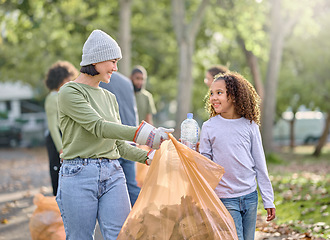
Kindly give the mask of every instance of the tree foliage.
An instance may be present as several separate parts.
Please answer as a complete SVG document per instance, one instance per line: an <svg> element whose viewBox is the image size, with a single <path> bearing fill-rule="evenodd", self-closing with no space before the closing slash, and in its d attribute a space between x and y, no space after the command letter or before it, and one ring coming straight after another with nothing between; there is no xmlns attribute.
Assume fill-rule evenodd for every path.
<svg viewBox="0 0 330 240"><path fill-rule="evenodd" d="M80 63L82 46L92 29L102 29L119 41L119 23L120 1L76 0L0 0L0 81L20 81L28 83L38 91L41 99L45 94L43 80L50 65L58 60L68 60L78 68ZM206 69L215 64L222 64L240 73L253 83L252 75L240 41L242 40L247 51L251 52L258 60L263 81L266 82L267 65L272 59L269 54L271 48L270 21L271 0L210 0L211 6L207 8L199 30L194 41L194 53L191 58L192 62L191 75L194 81L192 100L192 110L200 122L208 118L204 108L203 99L208 90L203 81ZM277 116L298 99L297 105L301 104L327 112L329 107L329 72L327 64L330 52L328 43L329 35L329 1L325 0L282 0L283 5L282 20L282 31L290 19L297 20L295 28L288 32L283 51L283 58L279 74L276 108ZM159 114L168 116L168 107L175 104L178 93L177 84L180 70L178 53L179 49L174 28L171 19L172 14L171 1L132 0L131 37L131 65L141 64L148 70L148 81L147 88L153 93ZM185 23L193 21L195 12L202 0L184 1L186 11L184 19ZM175 119L175 112L170 111L169 119Z"/></svg>
<svg viewBox="0 0 330 240"><path fill-rule="evenodd" d="M35 0L33 1L20 1L15 4L6 0L1 9L1 27L2 25L0 50L1 56L1 81L19 81L26 82L35 87L39 86L47 70L52 63L60 59L70 61L78 68L81 58L81 51L83 43L90 32L95 28L100 28L110 32L114 32L118 21L115 17L109 18L116 15L110 9L116 9L112 1L101 2L95 1L86 2L81 0L63 1L52 1L50 5L49 2L41 0ZM108 24L112 22L116 24Z"/></svg>

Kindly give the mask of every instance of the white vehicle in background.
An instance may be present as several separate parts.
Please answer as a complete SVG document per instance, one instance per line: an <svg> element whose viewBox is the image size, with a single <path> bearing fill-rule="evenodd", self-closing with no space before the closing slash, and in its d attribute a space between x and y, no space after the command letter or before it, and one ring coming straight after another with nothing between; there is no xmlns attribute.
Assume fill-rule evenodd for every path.
<svg viewBox="0 0 330 240"><path fill-rule="evenodd" d="M321 137L324 128L326 116L322 112L318 111L298 111L295 115L296 119L294 125L294 135L295 145L298 145L314 143ZM290 122L293 118L293 114L291 111L287 111L282 114L282 117L276 124L273 131L274 139L275 143L281 146L290 144Z"/></svg>

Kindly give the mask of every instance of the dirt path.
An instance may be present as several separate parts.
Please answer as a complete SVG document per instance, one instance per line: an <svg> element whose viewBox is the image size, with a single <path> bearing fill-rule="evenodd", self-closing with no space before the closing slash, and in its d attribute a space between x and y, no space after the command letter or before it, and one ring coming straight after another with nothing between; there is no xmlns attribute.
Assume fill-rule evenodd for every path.
<svg viewBox="0 0 330 240"><path fill-rule="evenodd" d="M31 240L29 225L30 218L36 207L33 203L34 194L41 193L47 196L52 196L52 190L48 166L48 157L45 147L40 148L26 149L8 149L0 148L0 233L0 240ZM98 228L97 228L95 240L99 240L103 239Z"/></svg>
<svg viewBox="0 0 330 240"><path fill-rule="evenodd" d="M34 194L41 192L46 195L51 194L50 179L48 172L48 164L45 149L41 148L32 150L26 149L0 149L0 212L1 216L0 235L0 239L31 239L28 225L30 217L35 208L32 201Z"/></svg>

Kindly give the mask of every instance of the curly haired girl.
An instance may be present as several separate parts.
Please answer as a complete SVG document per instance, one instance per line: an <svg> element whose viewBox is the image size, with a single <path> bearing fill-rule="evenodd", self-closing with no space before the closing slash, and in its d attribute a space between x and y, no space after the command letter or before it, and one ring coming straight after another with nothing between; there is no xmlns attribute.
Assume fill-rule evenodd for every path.
<svg viewBox="0 0 330 240"><path fill-rule="evenodd" d="M275 217L275 210L273 189L268 174L261 137L259 129L260 121L260 99L254 88L244 77L237 73L229 72L221 75L217 75L210 88L208 101L206 106L210 115L210 119L204 123L202 127L199 152L225 168L225 173L215 190L216 193L232 216L234 220L238 236L240 240L250 240L254 238L256 223L258 198L257 189L258 185L261 194L265 210L267 211L267 221L272 221Z"/></svg>

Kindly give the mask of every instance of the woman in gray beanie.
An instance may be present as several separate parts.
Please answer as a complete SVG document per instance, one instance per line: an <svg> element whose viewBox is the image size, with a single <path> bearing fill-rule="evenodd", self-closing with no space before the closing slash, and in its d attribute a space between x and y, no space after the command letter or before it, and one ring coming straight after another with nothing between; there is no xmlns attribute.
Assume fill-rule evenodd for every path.
<svg viewBox="0 0 330 240"><path fill-rule="evenodd" d="M158 149L162 141L168 139L168 133L173 132L173 129L157 128L143 121L138 128L121 124L117 102L115 96L110 92L99 87L100 82L109 83L111 75L117 68L117 62L122 57L120 48L114 39L101 30L94 30L87 39L83 47L80 75L74 81L67 83L60 89L58 99L59 109L60 127L62 134L63 153L61 154L62 164L60 171L59 184L56 199L60 209L66 233L66 238L70 240L89 240L93 238L97 218L103 237L108 240L116 238L123 224L129 213L131 207L124 173L117 159L121 157L143 163L151 164L153 150L148 152L132 146L124 141L133 141L142 145L147 145L153 149Z"/></svg>

